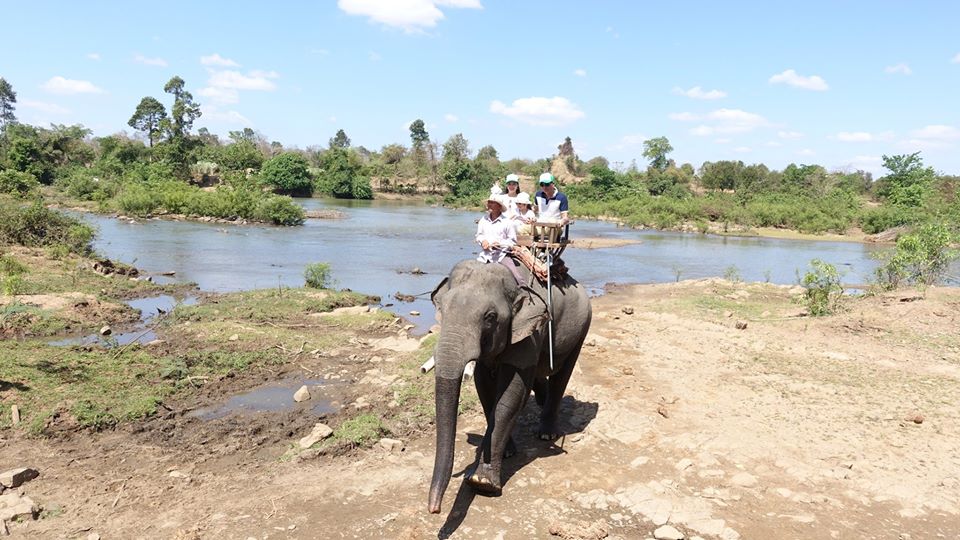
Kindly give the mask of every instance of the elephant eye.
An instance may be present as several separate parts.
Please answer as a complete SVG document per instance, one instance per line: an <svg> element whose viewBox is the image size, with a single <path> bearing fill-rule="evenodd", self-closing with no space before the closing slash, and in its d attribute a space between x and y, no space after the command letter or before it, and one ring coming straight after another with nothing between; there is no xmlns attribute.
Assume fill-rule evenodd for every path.
<svg viewBox="0 0 960 540"><path fill-rule="evenodd" d="M484 316L484 322L490 324L494 324L497 320L497 316L496 312L490 311L492 312L487 312Z"/></svg>

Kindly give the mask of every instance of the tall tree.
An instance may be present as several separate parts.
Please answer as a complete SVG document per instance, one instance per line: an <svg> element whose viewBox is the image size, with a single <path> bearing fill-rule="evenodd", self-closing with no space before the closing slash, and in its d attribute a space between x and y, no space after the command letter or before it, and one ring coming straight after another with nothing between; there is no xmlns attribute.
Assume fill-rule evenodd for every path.
<svg viewBox="0 0 960 540"><path fill-rule="evenodd" d="M669 163L666 155L674 150L666 137L659 137L647 140L643 142L644 147L643 156L650 160L650 166L659 171L665 171Z"/></svg>
<svg viewBox="0 0 960 540"><path fill-rule="evenodd" d="M163 105L153 97L147 96L142 99L132 116L128 121L128 125L139 131L145 132L148 138L150 147L152 147L156 136L160 133L161 127L167 118L167 114Z"/></svg>
<svg viewBox="0 0 960 540"><path fill-rule="evenodd" d="M16 93L10 84L4 78L0 77L0 126L4 126L8 124L16 122L16 118L14 114L15 106L17 100Z"/></svg>
<svg viewBox="0 0 960 540"><path fill-rule="evenodd" d="M351 147L351 141L343 129L339 129L336 133L334 137L329 140L329 148L343 148L345 149Z"/></svg>
<svg viewBox="0 0 960 540"><path fill-rule="evenodd" d="M411 123L409 128L412 145L412 155L418 177L423 170L427 159L427 147L430 143L429 136L422 119L418 119Z"/></svg>
<svg viewBox="0 0 960 540"><path fill-rule="evenodd" d="M183 79L178 76L175 76L168 81L164 87L165 92L173 95L175 99L174 104L171 110L171 122L170 126L172 139L181 138L185 137L189 132L192 127L194 121L201 116L200 105L194 102L192 94L184 89L185 83Z"/></svg>

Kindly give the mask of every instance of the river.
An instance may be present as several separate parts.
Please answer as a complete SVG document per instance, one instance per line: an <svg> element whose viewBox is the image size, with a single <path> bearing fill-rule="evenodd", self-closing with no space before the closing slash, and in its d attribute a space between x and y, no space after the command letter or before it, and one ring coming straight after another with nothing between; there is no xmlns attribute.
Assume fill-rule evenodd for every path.
<svg viewBox="0 0 960 540"><path fill-rule="evenodd" d="M434 207L411 201L360 201L317 199L300 199L306 210L338 210L347 215L344 219L308 219L303 227L278 227L262 225L238 225L155 219L128 221L88 213L81 217L99 230L94 248L109 258L132 264L148 273L175 271L177 281L195 281L203 291L223 292L283 286L302 286L305 265L318 262L330 263L335 286L380 296L390 309L410 319L421 332L433 324L433 309L427 294L407 303L392 299L395 292L412 295L429 292L458 260L474 257L478 249L472 240L481 213ZM842 272L844 283L867 283L877 263L870 256L879 246L850 242L833 242L708 235L625 229L608 222L580 221L571 226L571 236L639 240L639 244L597 249L567 249L564 258L571 273L597 295L610 283L654 283L715 276L738 275L742 280L794 284L815 257L834 265ZM424 275L409 273L418 267Z"/></svg>

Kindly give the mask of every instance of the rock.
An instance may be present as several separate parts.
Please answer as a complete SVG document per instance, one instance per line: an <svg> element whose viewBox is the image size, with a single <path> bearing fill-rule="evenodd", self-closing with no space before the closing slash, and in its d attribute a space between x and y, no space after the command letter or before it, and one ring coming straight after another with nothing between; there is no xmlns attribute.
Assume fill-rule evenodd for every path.
<svg viewBox="0 0 960 540"><path fill-rule="evenodd" d="M625 306L622 308L622 312L627 315L633 315L634 313L634 308L631 306Z"/></svg>
<svg viewBox="0 0 960 540"><path fill-rule="evenodd" d="M660 540L683 540L685 535L670 525L664 525L654 530L654 538Z"/></svg>
<svg viewBox="0 0 960 540"><path fill-rule="evenodd" d="M19 407L16 405L11 405L11 421L14 426L18 425L21 420Z"/></svg>
<svg viewBox="0 0 960 540"><path fill-rule="evenodd" d="M687 458L683 458L675 465L675 469L679 471L683 471L691 467L693 463L692 459Z"/></svg>
<svg viewBox="0 0 960 540"><path fill-rule="evenodd" d="M302 385L294 394L294 398L295 402L300 402L305 401L311 399L311 395L310 394L309 389L306 385Z"/></svg>
<svg viewBox="0 0 960 540"><path fill-rule="evenodd" d="M233 334L227 339L230 341L238 341L239 339L239 335L237 334Z"/></svg>
<svg viewBox="0 0 960 540"><path fill-rule="evenodd" d="M322 422L319 422L314 425L310 434L300 439L298 445L299 443L300 448L305 449L309 448L318 442L332 435L334 430Z"/></svg>
<svg viewBox="0 0 960 540"><path fill-rule="evenodd" d="M905 419L908 421L910 421L918 425L923 423L925 419L923 415L918 412L914 412Z"/></svg>
<svg viewBox="0 0 960 540"><path fill-rule="evenodd" d="M756 478L752 475L746 472L742 472L733 476L730 481L734 485L747 488L756 486L758 482Z"/></svg>
<svg viewBox="0 0 960 540"><path fill-rule="evenodd" d="M15 488L21 486L22 484L39 476L39 472L34 469L25 467L8 470L0 474L0 484L7 488Z"/></svg>
<svg viewBox="0 0 960 540"><path fill-rule="evenodd" d="M644 456L640 456L631 461L630 466L632 468L636 468L644 465L649 462L649 457Z"/></svg>
<svg viewBox="0 0 960 540"><path fill-rule="evenodd" d="M86 540L101 540L101 536L100 534L95 532L91 532L91 533L87 535Z"/></svg>
<svg viewBox="0 0 960 540"><path fill-rule="evenodd" d="M723 316L725 318L729 318L733 316L733 312L731 311L724 311Z"/></svg>
<svg viewBox="0 0 960 540"><path fill-rule="evenodd" d="M175 276L176 274L176 272L171 270L172 271L165 271L160 273L160 275L165 276Z"/></svg>
<svg viewBox="0 0 960 540"><path fill-rule="evenodd" d="M165 344L165 340L159 339L155 339L150 341L145 344L146 347L154 347Z"/></svg>
<svg viewBox="0 0 960 540"><path fill-rule="evenodd" d="M421 313L420 312L415 310L411 310L409 313L410 316L420 316Z"/></svg>
<svg viewBox="0 0 960 540"><path fill-rule="evenodd" d="M190 478L188 474L178 470L173 470L168 473L168 475L173 478L183 479L187 479Z"/></svg>
<svg viewBox="0 0 960 540"><path fill-rule="evenodd" d="M99 334L103 336L108 336L112 334L112 328L108 325L103 325L99 331Z"/></svg>
<svg viewBox="0 0 960 540"><path fill-rule="evenodd" d="M742 320L738 320L735 324L736 329L741 330L743 330L747 328L748 324L746 321Z"/></svg>
<svg viewBox="0 0 960 540"><path fill-rule="evenodd" d="M39 510L32 500L14 491L10 491L0 496L0 521L12 521L21 518L27 518L34 519Z"/></svg>
<svg viewBox="0 0 960 540"><path fill-rule="evenodd" d="M397 453L403 451L403 445L402 441L394 439L388 438L381 438L379 441L379 445L384 449L392 453Z"/></svg>

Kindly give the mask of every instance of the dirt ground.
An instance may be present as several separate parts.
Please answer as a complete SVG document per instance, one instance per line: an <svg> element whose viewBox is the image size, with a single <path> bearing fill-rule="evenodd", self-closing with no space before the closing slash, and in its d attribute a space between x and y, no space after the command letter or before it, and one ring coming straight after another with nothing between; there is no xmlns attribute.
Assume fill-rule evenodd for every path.
<svg viewBox="0 0 960 540"><path fill-rule="evenodd" d="M260 539L361 538L564 539L649 538L666 523L688 538L875 539L957 538L960 523L960 289L933 288L923 297L914 290L846 301L846 312L823 318L805 317L791 287L710 280L613 288L594 300L594 322L564 403L567 436L553 444L532 439L537 408L531 399L519 425L519 454L508 460L503 496L478 497L460 483L484 428L477 406L460 417L454 475L438 516L426 512L427 489L432 467L434 434L429 428L401 436L403 450L373 447L344 454L288 459L288 451L316 420L303 410L199 420L185 412L224 399L223 388L215 383L151 421L102 433L81 432L40 440L0 433L0 470L29 464L41 474L20 489L45 509L40 520L9 524L13 538L218 538ZM315 356L257 376L264 382L331 370L354 382L333 398L344 407L390 407L391 376L412 339L402 336L391 342L359 341L330 356Z"/></svg>

